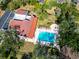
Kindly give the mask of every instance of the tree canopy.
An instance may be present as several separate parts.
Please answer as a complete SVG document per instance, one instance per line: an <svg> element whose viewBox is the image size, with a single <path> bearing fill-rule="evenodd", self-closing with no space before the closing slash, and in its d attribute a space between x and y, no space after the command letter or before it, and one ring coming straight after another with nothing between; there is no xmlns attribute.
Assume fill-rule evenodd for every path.
<svg viewBox="0 0 79 59"><path fill-rule="evenodd" d="M79 50L78 44L79 40L79 39L78 35L79 37L79 32L78 34L75 30L77 29L77 23L75 23L76 19L77 21L76 16L79 15L77 12L78 12L76 8L75 9L75 5L71 2L70 3L66 2L68 3L59 4L58 6L61 10L61 12L60 16L57 17L57 21L59 25L60 29L59 33L60 35L60 40L61 38L60 42L60 46L62 46L62 47L66 45L69 47L70 47L74 50L78 52Z"/></svg>
<svg viewBox="0 0 79 59"><path fill-rule="evenodd" d="M2 59L5 58L12 58L10 57L15 58L16 58L16 55L20 48L20 46L22 46L24 42L25 41L21 40L20 39L18 36L16 31L14 30L9 30L5 31L0 31L0 38L1 42L0 49L0 57L2 57Z"/></svg>

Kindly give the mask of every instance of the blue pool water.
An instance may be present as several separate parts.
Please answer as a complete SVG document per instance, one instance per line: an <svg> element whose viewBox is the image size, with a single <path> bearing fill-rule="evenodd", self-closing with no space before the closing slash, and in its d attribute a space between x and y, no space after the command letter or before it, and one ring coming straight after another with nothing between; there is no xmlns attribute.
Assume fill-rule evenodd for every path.
<svg viewBox="0 0 79 59"><path fill-rule="evenodd" d="M56 34L47 32L40 32L38 36L38 39L39 41L43 41L53 43L57 40L55 38Z"/></svg>

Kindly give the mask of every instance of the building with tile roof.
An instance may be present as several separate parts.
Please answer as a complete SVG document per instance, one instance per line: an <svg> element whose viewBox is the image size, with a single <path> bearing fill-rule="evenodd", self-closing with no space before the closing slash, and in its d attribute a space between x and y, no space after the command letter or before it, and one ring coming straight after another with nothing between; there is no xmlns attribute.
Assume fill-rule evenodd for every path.
<svg viewBox="0 0 79 59"><path fill-rule="evenodd" d="M34 37L34 33L36 28L37 22L37 17L34 15L28 15L26 11L22 9L18 9L17 11L16 9L16 12L13 18L9 23L9 27L12 28L14 28L18 31L19 35L27 37L32 38Z"/></svg>

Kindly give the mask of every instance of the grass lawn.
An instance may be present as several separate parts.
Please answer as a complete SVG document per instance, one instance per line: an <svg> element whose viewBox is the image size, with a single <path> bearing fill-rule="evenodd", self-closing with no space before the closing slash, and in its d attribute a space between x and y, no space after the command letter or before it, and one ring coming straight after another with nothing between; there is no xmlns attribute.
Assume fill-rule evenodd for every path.
<svg viewBox="0 0 79 59"><path fill-rule="evenodd" d="M17 55L18 59L21 59L22 55L25 53L33 52L34 46L34 44L29 42L25 42L24 46L22 47L21 48L18 53Z"/></svg>

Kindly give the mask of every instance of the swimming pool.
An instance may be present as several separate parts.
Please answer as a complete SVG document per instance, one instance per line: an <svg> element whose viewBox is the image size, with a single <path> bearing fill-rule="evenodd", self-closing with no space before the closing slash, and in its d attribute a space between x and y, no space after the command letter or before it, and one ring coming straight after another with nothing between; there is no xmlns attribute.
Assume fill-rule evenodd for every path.
<svg viewBox="0 0 79 59"><path fill-rule="evenodd" d="M56 34L55 33L45 32L40 32L38 36L38 40L41 41L53 43L56 42Z"/></svg>

